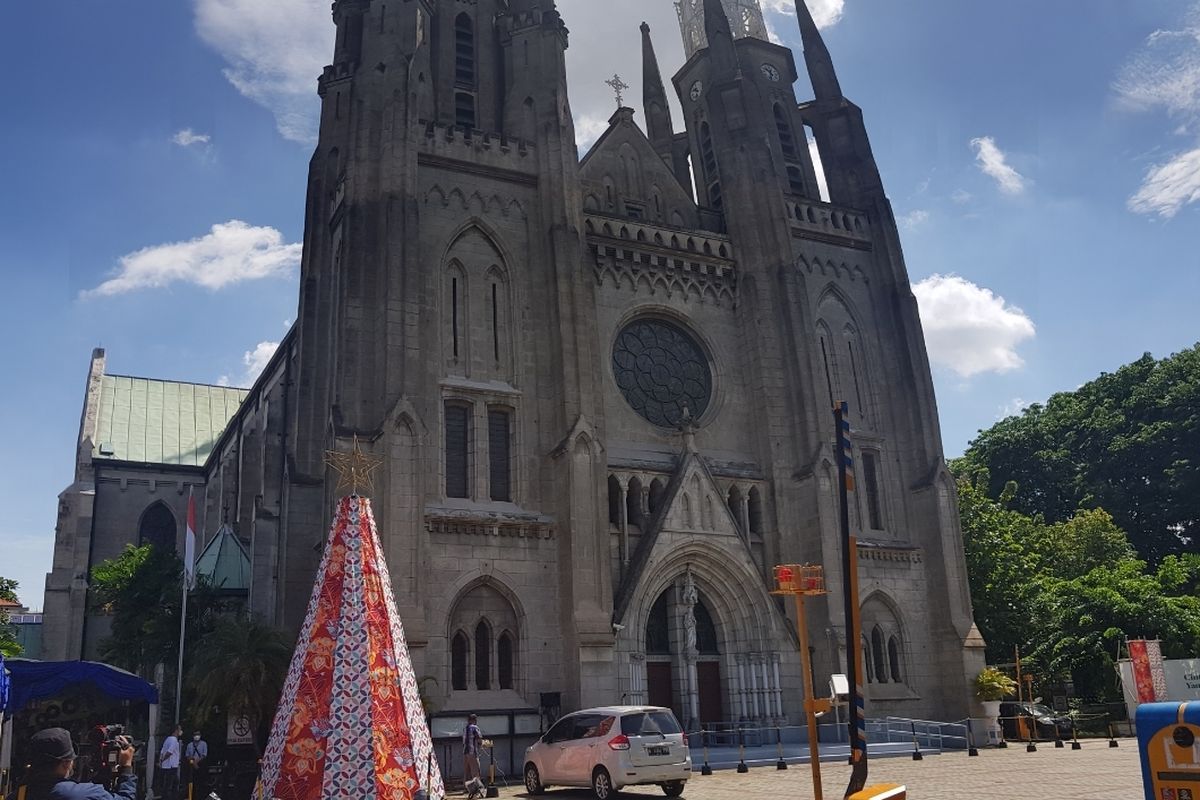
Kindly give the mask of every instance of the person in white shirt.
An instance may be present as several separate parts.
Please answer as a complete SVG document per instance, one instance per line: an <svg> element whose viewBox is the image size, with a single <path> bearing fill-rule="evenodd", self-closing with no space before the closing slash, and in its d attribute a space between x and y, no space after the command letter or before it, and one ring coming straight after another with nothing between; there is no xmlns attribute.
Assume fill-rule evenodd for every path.
<svg viewBox="0 0 1200 800"><path fill-rule="evenodd" d="M182 734L182 726L176 725L171 734L164 742L159 756L162 796L165 800L178 800L180 763L181 759L181 749L180 738Z"/></svg>

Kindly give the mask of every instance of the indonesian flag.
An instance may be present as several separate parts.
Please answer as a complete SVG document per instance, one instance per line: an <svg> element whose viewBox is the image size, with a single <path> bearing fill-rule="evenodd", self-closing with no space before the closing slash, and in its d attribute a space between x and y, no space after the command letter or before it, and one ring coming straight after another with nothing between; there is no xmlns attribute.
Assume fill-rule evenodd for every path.
<svg viewBox="0 0 1200 800"><path fill-rule="evenodd" d="M195 527L195 507L193 491L189 488L189 496L187 512L187 525L185 543L184 566L184 575L185 585L188 590L195 589L195 550L196 544Z"/></svg>

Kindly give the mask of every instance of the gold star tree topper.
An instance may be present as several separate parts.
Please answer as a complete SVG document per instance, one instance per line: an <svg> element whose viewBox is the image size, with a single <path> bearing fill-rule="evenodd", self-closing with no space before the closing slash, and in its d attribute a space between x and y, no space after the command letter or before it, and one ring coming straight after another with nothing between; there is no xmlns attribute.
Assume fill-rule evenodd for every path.
<svg viewBox="0 0 1200 800"><path fill-rule="evenodd" d="M382 465L383 459L362 451L357 434L353 439L352 449L348 452L332 450L326 452L325 463L339 474L339 481L335 491L340 492L344 489L349 489L352 495L360 495L360 489L370 493L374 491L373 474Z"/></svg>

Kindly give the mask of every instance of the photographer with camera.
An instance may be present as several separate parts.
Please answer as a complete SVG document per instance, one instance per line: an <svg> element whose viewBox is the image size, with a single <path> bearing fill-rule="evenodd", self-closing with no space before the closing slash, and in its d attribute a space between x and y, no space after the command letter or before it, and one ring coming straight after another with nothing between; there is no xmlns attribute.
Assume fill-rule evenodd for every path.
<svg viewBox="0 0 1200 800"><path fill-rule="evenodd" d="M54 728L37 732L30 741L32 769L26 795L27 800L136 800L138 782L132 771L135 749L127 737L120 737L115 741L119 747L117 760L118 774L115 793L110 793L103 785L88 783L78 783L70 779L77 757L69 732L61 728Z"/></svg>

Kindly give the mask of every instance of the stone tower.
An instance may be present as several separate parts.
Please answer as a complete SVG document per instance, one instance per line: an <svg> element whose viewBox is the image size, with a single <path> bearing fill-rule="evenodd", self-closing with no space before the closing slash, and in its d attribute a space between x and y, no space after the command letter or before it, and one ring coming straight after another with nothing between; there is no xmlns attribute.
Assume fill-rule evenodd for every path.
<svg viewBox="0 0 1200 800"><path fill-rule="evenodd" d="M475 617L464 629L472 655L471 691L458 675L444 684L468 692L515 688L514 676L499 674L497 650L556 675L549 683L580 703L610 699L615 687L605 655L612 650L611 586L599 519L605 478L593 286L579 275L584 260L577 155L563 59L569 34L553 3L535 0L389 3L382 0L340 0L334 4L338 48L319 85L323 102L320 142L312 162L300 308L293 488L287 525L284 619L297 623L303 584L311 580L312 548L332 502L322 451L355 434L386 460L376 500L400 607L419 658L446 664L454 609L489 610L486 634ZM537 608L523 594L537 585Z"/></svg>

